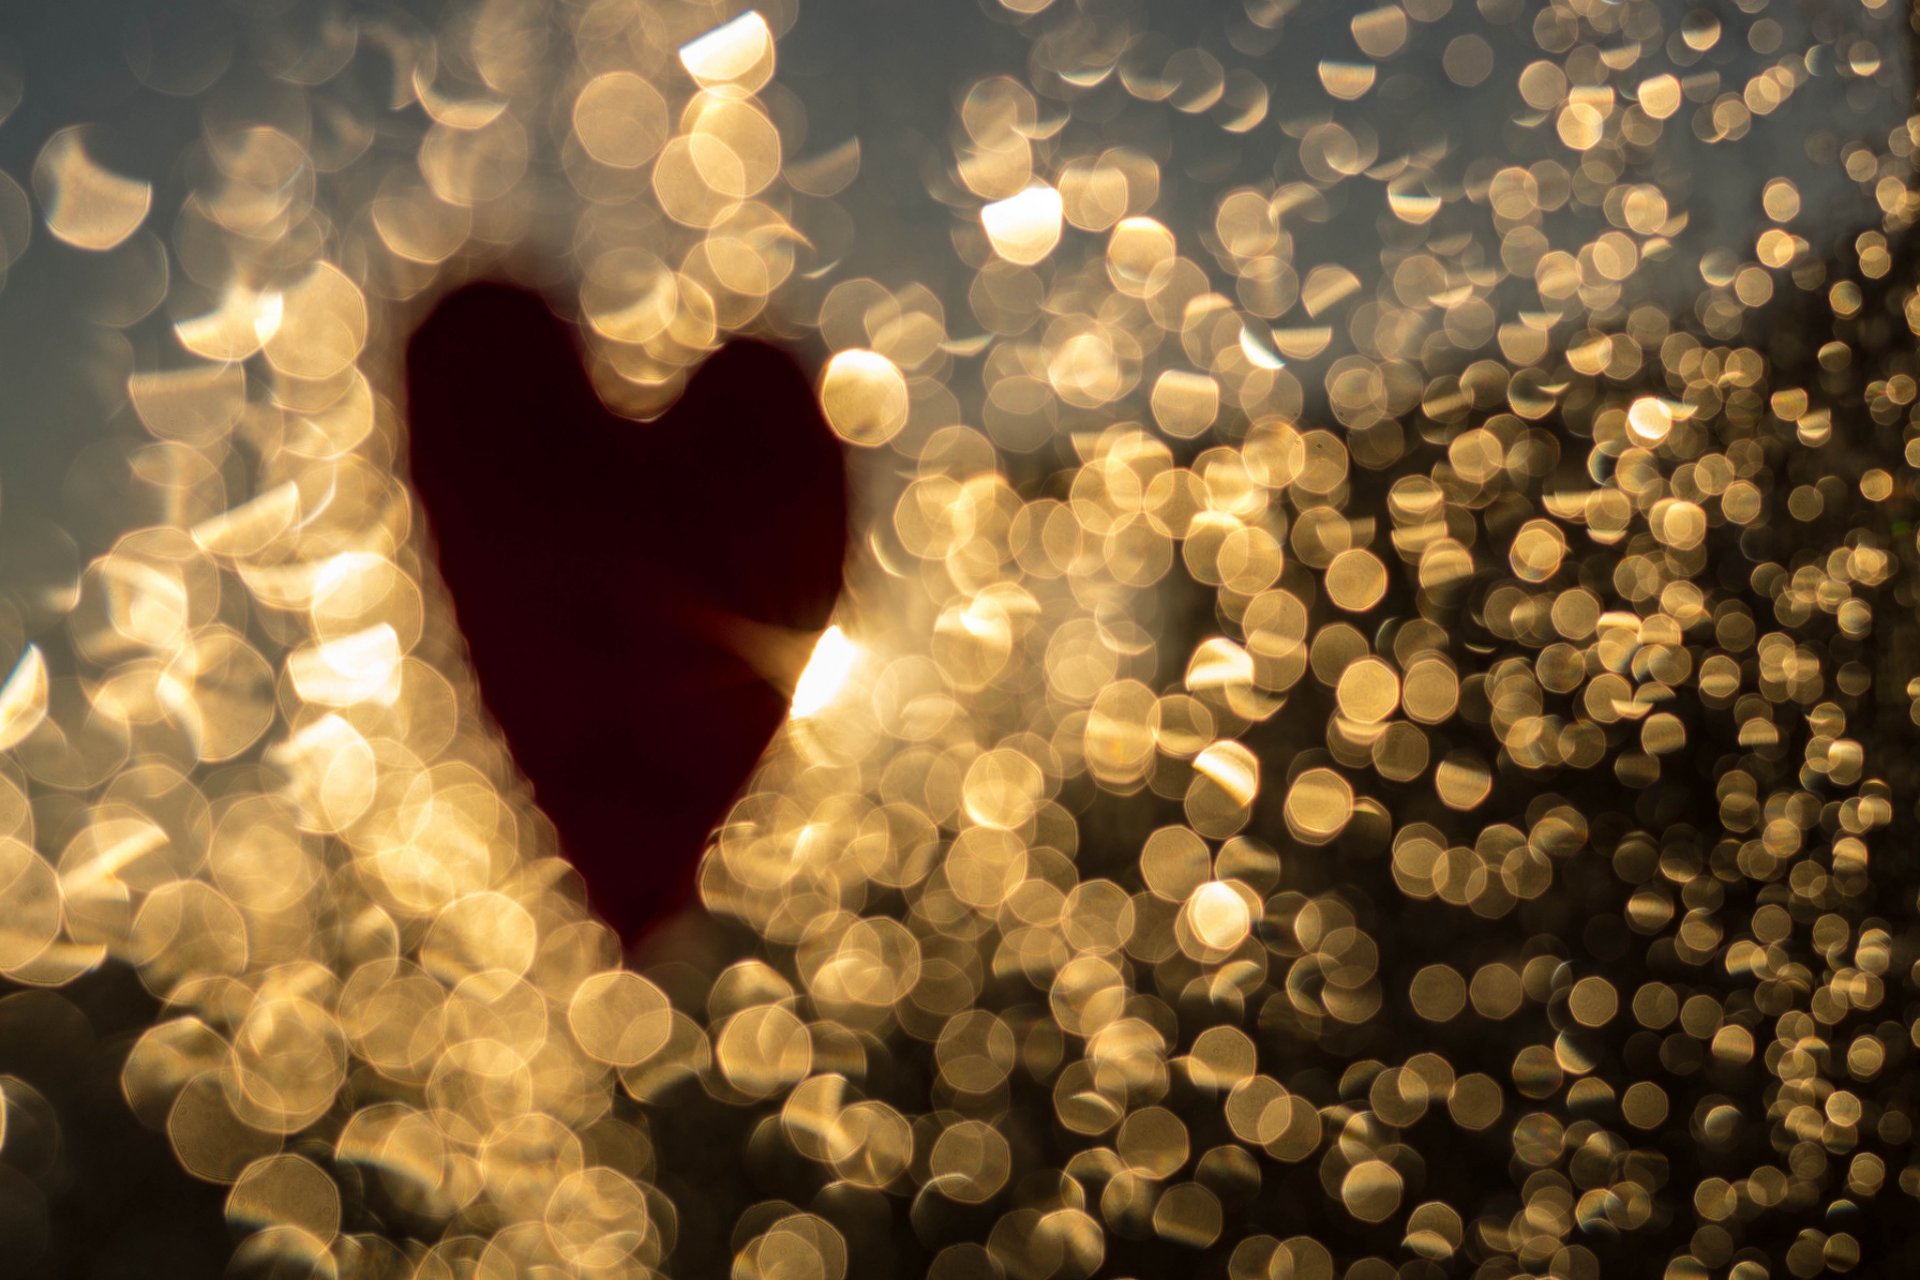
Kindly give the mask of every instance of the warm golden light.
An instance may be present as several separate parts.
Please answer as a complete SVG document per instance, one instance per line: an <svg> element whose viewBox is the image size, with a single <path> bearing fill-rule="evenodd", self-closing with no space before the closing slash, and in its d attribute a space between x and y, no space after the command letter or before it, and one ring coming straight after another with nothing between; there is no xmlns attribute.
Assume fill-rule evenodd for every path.
<svg viewBox="0 0 1920 1280"><path fill-rule="evenodd" d="M831 705L845 689L861 656L860 647L847 636L838 625L832 625L821 634L796 684L791 704L791 715L798 719L817 715Z"/></svg>
<svg viewBox="0 0 1920 1280"><path fill-rule="evenodd" d="M982 224L996 252L1007 261L1022 265L1032 265L1046 258L1059 242L1062 230L1063 206L1061 193L1049 186L1034 186L1013 196L987 205L981 211Z"/></svg>
<svg viewBox="0 0 1920 1280"><path fill-rule="evenodd" d="M0 177L0 349L11 373L0 580L0 978L0 1035L115 1045L57 990L106 963L127 963L161 1010L126 1053L118 1088L190 1176L225 1185L237 1274L918 1277L1554 1275L1881 1275L1911 1197L1917 911L1908 886L1920 435L1908 8L1446 0L981 5L484 0L420 21L344 0L325 7L143 4L83 76L0 53L0 118L22 167ZM727 342L757 336L817 360L819 409L847 450L855 516L845 595L818 636L728 615L707 621L790 713L705 847L692 907L637 947L608 930L481 700L410 482L401 343L433 301L475 274L537 283L577 329L595 392L645 434ZM738 443L720 426L690 464L621 479L634 503L676 485L715 516L661 539L668 560L751 510ZM705 762L699 702L582 744L619 784ZM67 1218L51 1182L0 1216L0 1255ZM55 1150L55 1107L0 1078L0 1123ZM508 467L531 476L555 425L539 404ZM724 699L696 665L630 674Z"/></svg>
<svg viewBox="0 0 1920 1280"><path fill-rule="evenodd" d="M140 227L152 205L151 184L115 173L99 164L88 152L86 129L76 127L62 130L46 143L34 167L34 187L44 205L48 229L58 238L77 248L98 252L110 250L122 244Z"/></svg>
<svg viewBox="0 0 1920 1280"><path fill-rule="evenodd" d="M774 39L766 20L756 9L747 11L680 47L679 58L686 71L705 88L731 83L749 91L760 88L773 71Z"/></svg>

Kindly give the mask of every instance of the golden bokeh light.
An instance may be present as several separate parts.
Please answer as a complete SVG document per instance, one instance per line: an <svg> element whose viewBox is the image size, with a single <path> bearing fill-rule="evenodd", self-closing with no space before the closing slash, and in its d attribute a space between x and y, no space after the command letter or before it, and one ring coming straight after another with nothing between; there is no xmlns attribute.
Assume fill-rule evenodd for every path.
<svg viewBox="0 0 1920 1280"><path fill-rule="evenodd" d="M87 129L77 126L57 132L43 148L33 170L33 188L44 209L49 233L74 247L95 252L111 250L127 241L145 220L151 208L153 196L151 184L106 169L89 154Z"/></svg>
<svg viewBox="0 0 1920 1280"><path fill-rule="evenodd" d="M204 40L103 32L126 86L49 92L0 40L0 119L15 138L0 184L0 306L29 373L20 416L73 455L44 480L7 477L0 553L0 978L36 997L122 964L161 1006L115 1070L127 1103L190 1177L222 1186L236 1274L1038 1278L1211 1273L1231 1280L1875 1274L1913 1195L1914 901L1901 859L1913 833L1916 370L1914 127L1902 6L1475 4L1140 6L1029 1L851 16L845 5L487 1L424 20L348 3L327 17L216 12ZM623 414L657 416L712 351L742 335L818 352L821 412L850 450L856 514L848 590L790 689L790 714L704 854L691 907L630 954L602 923L483 709L405 476L401 344L432 300L467 278L506 271L568 296L600 395ZM67 1117L18 1077L0 1074L0 1194ZM725 439L700 474L647 476L739 514ZM691 727L648 723L631 731L676 749Z"/></svg>

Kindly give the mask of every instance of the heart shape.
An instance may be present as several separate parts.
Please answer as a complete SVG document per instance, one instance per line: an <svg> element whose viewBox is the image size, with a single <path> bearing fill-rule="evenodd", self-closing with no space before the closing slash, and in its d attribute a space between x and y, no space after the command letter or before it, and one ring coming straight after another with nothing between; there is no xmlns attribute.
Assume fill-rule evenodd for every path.
<svg viewBox="0 0 1920 1280"><path fill-rule="evenodd" d="M847 490L842 447L825 423L809 381L786 354L761 342L732 341L706 360L667 415L648 424L616 416L600 400L585 371L577 333L533 291L480 282L446 296L410 339L406 360L411 475L486 705L604 919L627 940L687 898L704 845L785 717L791 688L841 589L847 545Z"/></svg>

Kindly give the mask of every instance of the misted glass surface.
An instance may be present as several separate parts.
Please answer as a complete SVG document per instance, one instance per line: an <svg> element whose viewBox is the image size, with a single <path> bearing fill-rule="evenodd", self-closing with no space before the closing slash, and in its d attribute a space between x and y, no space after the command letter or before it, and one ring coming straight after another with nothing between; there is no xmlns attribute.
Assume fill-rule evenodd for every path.
<svg viewBox="0 0 1920 1280"><path fill-rule="evenodd" d="M1894 0L1724 2L925 0L470 0L445 5L202 0L9 1L0 29L0 997L10 1034L73 1045L173 1156L168 1175L220 1186L235 1271L293 1277L1312 1278L1891 1275L1914 1268L1915 724L1919 718L1913 17ZM793 691L792 713L704 856L697 907L629 949L595 917L481 707L404 472L403 343L432 302L463 280L504 275L542 288L581 324L599 394L642 430L731 336L774 338L810 361L826 421L849 448L856 515L848 589ZM0 1073L0 1257L72 1256L58 1134L79 1122L26 1077ZM63 991L104 970L137 974L153 1012L121 1042L86 1042ZM729 509L727 445L682 483Z"/></svg>

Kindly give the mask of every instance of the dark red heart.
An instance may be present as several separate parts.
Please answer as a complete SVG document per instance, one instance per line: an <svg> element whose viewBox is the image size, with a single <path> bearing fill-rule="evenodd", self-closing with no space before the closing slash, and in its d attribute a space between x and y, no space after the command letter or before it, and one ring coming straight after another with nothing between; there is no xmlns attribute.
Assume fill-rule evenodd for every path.
<svg viewBox="0 0 1920 1280"><path fill-rule="evenodd" d="M733 341L708 359L664 418L647 424L616 416L601 403L584 370L576 330L531 291L492 283L467 286L443 299L411 339L407 353L411 472L486 704L604 919L628 940L686 896L703 846L786 714L790 685L841 589L847 537L847 497L843 451L822 418L809 381L789 357L765 343Z"/></svg>

